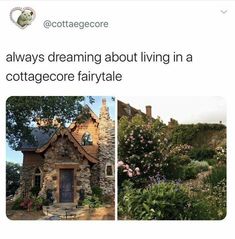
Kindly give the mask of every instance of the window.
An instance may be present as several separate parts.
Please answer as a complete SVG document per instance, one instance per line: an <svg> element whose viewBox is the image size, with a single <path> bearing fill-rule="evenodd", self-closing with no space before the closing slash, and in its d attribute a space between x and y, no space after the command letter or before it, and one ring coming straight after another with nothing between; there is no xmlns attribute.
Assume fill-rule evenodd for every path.
<svg viewBox="0 0 235 239"><path fill-rule="evenodd" d="M41 186L41 172L39 168L38 167L35 171L34 180L34 187L40 188Z"/></svg>
<svg viewBox="0 0 235 239"><path fill-rule="evenodd" d="M82 145L92 145L93 143L92 137L90 133L86 132L86 134L85 132L82 138Z"/></svg>
<svg viewBox="0 0 235 239"><path fill-rule="evenodd" d="M113 176L113 169L112 165L106 165L106 176L109 177Z"/></svg>

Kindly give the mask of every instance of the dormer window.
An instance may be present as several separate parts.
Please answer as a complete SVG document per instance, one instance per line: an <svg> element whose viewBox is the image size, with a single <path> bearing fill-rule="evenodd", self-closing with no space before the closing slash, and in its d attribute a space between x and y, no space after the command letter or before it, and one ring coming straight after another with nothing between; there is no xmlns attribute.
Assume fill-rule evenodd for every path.
<svg viewBox="0 0 235 239"><path fill-rule="evenodd" d="M82 138L82 145L85 145L83 146L88 145L92 145L93 143L92 137L90 133L86 132L86 134L85 132Z"/></svg>

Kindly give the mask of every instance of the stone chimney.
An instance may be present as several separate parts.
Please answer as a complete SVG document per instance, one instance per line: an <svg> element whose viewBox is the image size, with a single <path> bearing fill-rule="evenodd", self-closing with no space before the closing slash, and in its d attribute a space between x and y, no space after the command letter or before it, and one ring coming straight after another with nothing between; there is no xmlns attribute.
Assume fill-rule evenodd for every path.
<svg viewBox="0 0 235 239"><path fill-rule="evenodd" d="M106 104L106 100L104 97L102 100L102 105L100 111L100 118L99 116L100 119L105 118L103 119L109 120L110 119L109 110L109 109Z"/></svg>
<svg viewBox="0 0 235 239"><path fill-rule="evenodd" d="M149 105L147 105L146 108L146 115L151 118L152 118L152 107Z"/></svg>

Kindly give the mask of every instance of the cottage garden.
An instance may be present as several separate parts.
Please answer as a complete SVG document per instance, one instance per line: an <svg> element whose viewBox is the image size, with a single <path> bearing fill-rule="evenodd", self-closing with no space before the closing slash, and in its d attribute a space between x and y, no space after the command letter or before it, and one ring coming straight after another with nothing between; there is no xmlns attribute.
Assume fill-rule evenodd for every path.
<svg viewBox="0 0 235 239"><path fill-rule="evenodd" d="M167 126L159 118L155 120L139 115L135 115L131 120L126 117L122 117L119 122L118 169L118 215L119 219L152 220L218 220L223 219L226 215L226 127L222 124L203 124L181 125L173 119Z"/></svg>

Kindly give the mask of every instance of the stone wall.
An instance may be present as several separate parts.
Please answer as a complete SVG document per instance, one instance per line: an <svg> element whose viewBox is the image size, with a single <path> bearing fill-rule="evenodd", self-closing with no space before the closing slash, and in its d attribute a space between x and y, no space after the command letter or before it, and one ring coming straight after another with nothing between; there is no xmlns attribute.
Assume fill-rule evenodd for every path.
<svg viewBox="0 0 235 239"><path fill-rule="evenodd" d="M90 176L91 178L90 165L87 159L84 159L82 155L78 151L76 147L70 142L67 136L60 136L57 140L53 145L49 147L45 153L45 157L43 170L44 176L43 186L40 194L45 196L48 189L53 191L53 196L55 200L55 203L59 202L59 196L60 192L59 189L59 185L60 169L74 169L74 202L76 203L79 198L79 191L82 187L84 189L86 194L91 194Z"/></svg>
<svg viewBox="0 0 235 239"><path fill-rule="evenodd" d="M104 99L103 98L102 104L101 111L100 109L99 125L98 130L99 128L99 149L98 153L99 163L99 184L102 189L104 194L110 196L114 196L115 192L115 172L114 174L115 168L115 122L110 119L108 106L107 108L106 104L106 100ZM106 171L106 166L108 165L112 165L113 171L113 175L111 176L107 176Z"/></svg>
<svg viewBox="0 0 235 239"><path fill-rule="evenodd" d="M21 173L20 189L21 193L26 195L27 196L29 192L34 185L34 175L37 168L38 168L41 170L43 169L44 159L41 155L34 152L23 152L23 165Z"/></svg>

